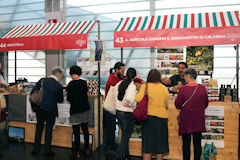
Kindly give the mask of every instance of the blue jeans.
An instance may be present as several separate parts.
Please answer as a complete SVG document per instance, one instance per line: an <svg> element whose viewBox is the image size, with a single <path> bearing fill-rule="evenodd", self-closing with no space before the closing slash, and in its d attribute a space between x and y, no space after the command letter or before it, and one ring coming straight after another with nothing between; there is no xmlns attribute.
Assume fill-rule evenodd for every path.
<svg viewBox="0 0 240 160"><path fill-rule="evenodd" d="M127 112L117 111L116 114L121 130L122 131L121 142L119 143L117 151L116 156L117 159L121 159L125 156L129 156L130 155L129 150L129 140L131 136L133 130L134 124L134 120L132 118L132 114L131 112Z"/></svg>
<svg viewBox="0 0 240 160"><path fill-rule="evenodd" d="M116 121L116 116L111 114L108 112L104 110L103 111L103 144L104 152L106 152L106 153L114 148L115 144L116 144L115 141L115 137Z"/></svg>

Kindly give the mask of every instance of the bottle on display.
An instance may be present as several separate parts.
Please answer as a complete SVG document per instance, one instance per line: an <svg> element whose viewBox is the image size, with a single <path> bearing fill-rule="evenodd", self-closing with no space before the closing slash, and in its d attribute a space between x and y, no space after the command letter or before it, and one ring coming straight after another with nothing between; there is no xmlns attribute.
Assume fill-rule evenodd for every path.
<svg viewBox="0 0 240 160"><path fill-rule="evenodd" d="M234 102L238 102L237 91L235 84L234 87L232 90L232 101Z"/></svg>
<svg viewBox="0 0 240 160"><path fill-rule="evenodd" d="M226 92L227 97L228 96L232 96L232 90L231 85L227 85Z"/></svg>
<svg viewBox="0 0 240 160"><path fill-rule="evenodd" d="M220 101L224 101L224 97L226 92L225 91L225 85L221 85L220 91L219 94L219 99Z"/></svg>
<svg viewBox="0 0 240 160"><path fill-rule="evenodd" d="M219 90L219 99L220 101L224 101L224 94L225 90L223 85L221 83L221 88Z"/></svg>

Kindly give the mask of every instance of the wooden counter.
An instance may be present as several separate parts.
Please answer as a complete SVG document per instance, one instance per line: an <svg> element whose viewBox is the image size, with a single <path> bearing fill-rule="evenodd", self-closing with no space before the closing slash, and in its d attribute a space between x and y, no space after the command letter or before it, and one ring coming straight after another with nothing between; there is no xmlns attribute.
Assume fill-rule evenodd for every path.
<svg viewBox="0 0 240 160"><path fill-rule="evenodd" d="M63 147L72 148L72 127L66 126L56 126L55 130L53 130L52 137L52 145L54 146L58 146ZM92 151L94 151L98 146L98 130L99 132L98 123L98 98L96 97L91 97L89 98L94 98L94 103L92 107L94 107L93 109L94 113L93 124L94 122L93 127L89 127L89 134L91 134L93 139L92 142ZM25 137L24 141L29 143L33 143L34 141L36 124L34 123L30 123L15 121L9 121L9 126L25 128ZM45 130L45 128L44 128L42 140L42 144L44 144ZM100 111L101 115L100 118L100 122L102 122L102 106ZM101 130L101 145L102 143L102 129ZM101 127L102 128L102 123L100 123Z"/></svg>
<svg viewBox="0 0 240 160"><path fill-rule="evenodd" d="M239 105L238 103L230 102L229 103L225 102L212 102L208 105L211 106L224 106L224 148L217 148L218 156L217 154L217 159L222 160L238 160L238 138L239 132ZM179 113L179 111L175 108L174 101L173 99L169 99L169 107L168 111L169 115L169 120L168 124L169 128L169 154L164 156L165 159L169 159L180 160L182 159L182 138L179 136L178 131L179 128L177 122L177 118L176 118ZM141 141L130 141L129 146L131 155L140 156L142 155L141 150ZM191 156L193 160L193 149L192 147Z"/></svg>

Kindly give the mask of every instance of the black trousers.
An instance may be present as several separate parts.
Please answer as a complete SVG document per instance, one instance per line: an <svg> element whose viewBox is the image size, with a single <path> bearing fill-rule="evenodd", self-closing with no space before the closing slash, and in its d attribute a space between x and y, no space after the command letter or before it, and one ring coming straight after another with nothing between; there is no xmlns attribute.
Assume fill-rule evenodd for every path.
<svg viewBox="0 0 240 160"><path fill-rule="evenodd" d="M183 160L190 160L190 155L191 155L190 151L191 141L191 135L193 135L194 152L194 160L200 160L202 150L201 147L202 132L194 132L196 133L188 134L183 134L182 136L183 144L182 148L183 152Z"/></svg>
<svg viewBox="0 0 240 160"><path fill-rule="evenodd" d="M104 110L103 111L103 143L104 151L107 152L114 148L116 144L115 141L115 137L116 121L116 116L115 116Z"/></svg>
<svg viewBox="0 0 240 160"><path fill-rule="evenodd" d="M74 144L75 146L74 151L79 152L80 148L80 126L81 126L84 136L85 148L89 148L89 134L88 127L88 123L86 122L87 123L83 123L78 125L74 125L72 126L74 137Z"/></svg>
<svg viewBox="0 0 240 160"><path fill-rule="evenodd" d="M49 153L51 150L51 148L52 132L55 121L56 116L46 111L40 110L36 112L37 120L35 136L35 140L34 149L35 153L38 153L40 150L41 141L43 129L44 128L44 124L46 121L45 138L45 142L44 153Z"/></svg>
<svg viewBox="0 0 240 160"><path fill-rule="evenodd" d="M129 140L133 131L134 124L134 120L132 118L132 114L131 112L127 112L117 111L116 115L122 132L122 135L121 140L118 146L117 151L116 158L121 160L125 157L123 156L130 156L129 149Z"/></svg>

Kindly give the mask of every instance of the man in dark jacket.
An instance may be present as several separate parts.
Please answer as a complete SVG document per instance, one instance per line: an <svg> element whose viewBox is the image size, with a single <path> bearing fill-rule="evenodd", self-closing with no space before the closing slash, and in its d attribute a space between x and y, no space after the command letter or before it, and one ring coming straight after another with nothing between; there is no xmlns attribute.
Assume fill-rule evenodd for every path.
<svg viewBox="0 0 240 160"><path fill-rule="evenodd" d="M41 142L42 134L44 126L45 121L46 123L45 138L45 142L44 155L47 156L54 156L54 152L51 151L52 130L55 122L56 116L58 116L58 112L57 103L62 103L63 101L63 88L61 84L58 82L60 81L62 77L64 72L63 71L60 67L54 67L51 72L51 75L47 78L43 78L38 81L34 88L33 87L32 94L35 90L39 90L41 87L42 80L43 82L43 98L41 103L40 106L32 106L36 112L37 120L36 130L35 135L35 140L34 149L31 154L35 156L39 155Z"/></svg>

